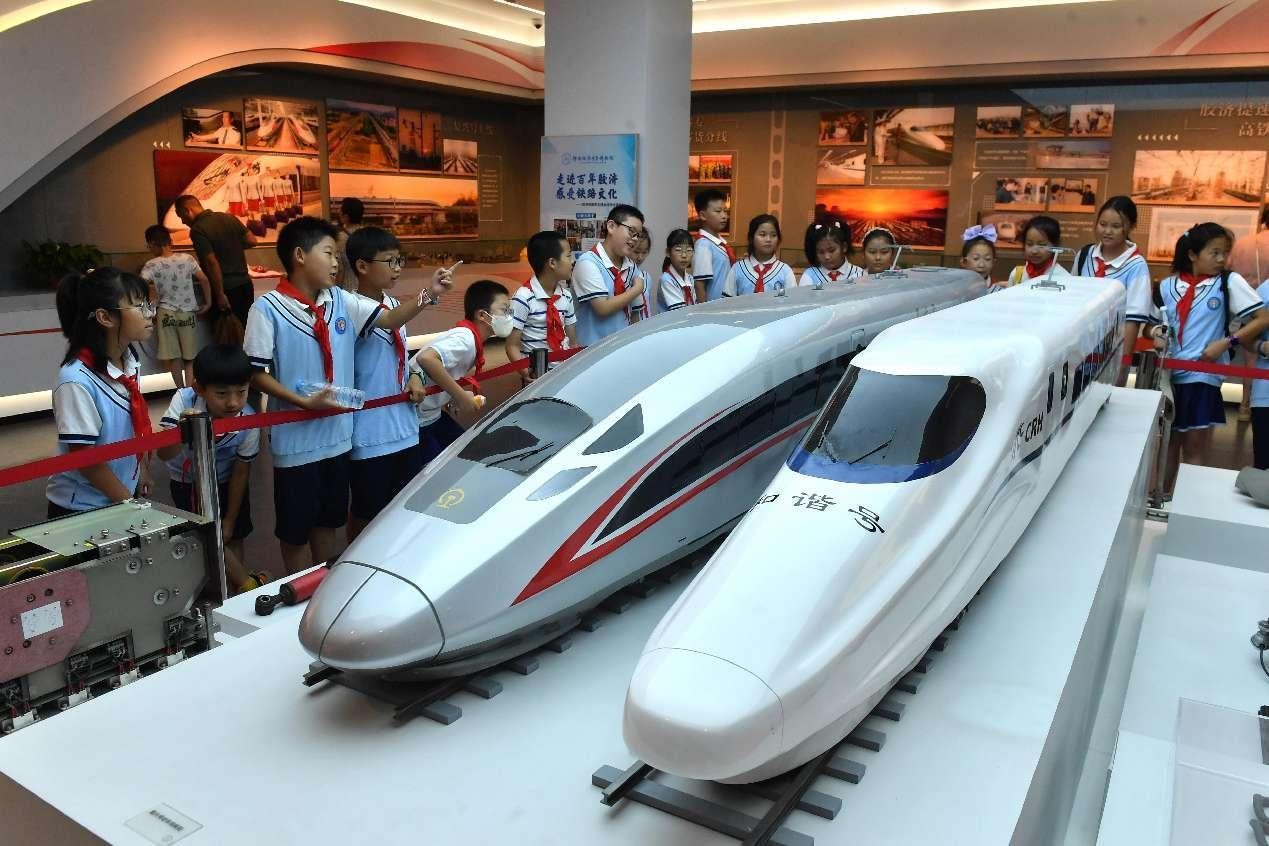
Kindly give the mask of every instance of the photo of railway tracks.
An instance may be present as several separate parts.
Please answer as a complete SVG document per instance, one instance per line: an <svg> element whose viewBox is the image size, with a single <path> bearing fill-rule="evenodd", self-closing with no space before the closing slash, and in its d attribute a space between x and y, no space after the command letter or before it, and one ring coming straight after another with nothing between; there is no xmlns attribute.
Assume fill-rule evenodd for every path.
<svg viewBox="0 0 1269 846"><path fill-rule="evenodd" d="M349 101L327 99L326 114L328 165L330 169L382 171L396 171L399 167L398 116L396 107Z"/></svg>

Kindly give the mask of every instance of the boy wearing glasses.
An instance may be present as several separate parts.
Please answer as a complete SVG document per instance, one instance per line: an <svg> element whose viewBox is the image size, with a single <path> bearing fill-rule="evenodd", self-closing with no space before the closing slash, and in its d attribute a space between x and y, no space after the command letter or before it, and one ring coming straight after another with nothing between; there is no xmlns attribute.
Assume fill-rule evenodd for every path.
<svg viewBox="0 0 1269 846"><path fill-rule="evenodd" d="M636 207L621 204L611 210L604 225L605 237L589 251L582 253L576 261L572 274L572 285L577 307L577 337L582 346L587 346L599 342L640 318L644 307L644 285L630 256L634 242L644 231L644 217Z"/></svg>
<svg viewBox="0 0 1269 846"><path fill-rule="evenodd" d="M351 497L347 536L350 543L423 466L416 415L410 404L399 403L354 413L349 475ZM409 378L406 327L402 326L391 330L375 327L356 340L354 356L354 385L365 393L367 400L409 391L412 403L423 399L423 386L417 377ZM391 310L400 303L386 291L396 285L405 264L395 235L379 227L360 227L347 238L345 264L355 280L357 293Z"/></svg>
<svg viewBox="0 0 1269 846"><path fill-rule="evenodd" d="M150 301L158 304L156 327L158 360L168 368L177 389L192 386L194 381L192 363L198 351L196 336L196 317L208 311L211 301L210 282L191 254L174 254L170 234L164 225L154 225L145 229L144 238L153 257L145 263L139 274L148 284ZM201 289L201 305L196 295L194 286L196 280Z"/></svg>

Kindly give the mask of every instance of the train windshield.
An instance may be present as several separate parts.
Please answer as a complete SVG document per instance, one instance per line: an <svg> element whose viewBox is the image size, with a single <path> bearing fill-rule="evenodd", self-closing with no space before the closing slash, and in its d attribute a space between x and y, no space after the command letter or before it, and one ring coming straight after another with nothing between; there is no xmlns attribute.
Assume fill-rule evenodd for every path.
<svg viewBox="0 0 1269 846"><path fill-rule="evenodd" d="M494 419L459 453L458 458L484 465L508 470L525 477L591 427L592 419L575 406L554 398L536 398L513 404Z"/></svg>
<svg viewBox="0 0 1269 846"><path fill-rule="evenodd" d="M981 422L985 409L985 393L979 381L966 376L900 375L883 374L851 366L802 443L789 458L788 466L797 473L850 483L890 483L910 481L934 475L954 463L965 450Z"/></svg>

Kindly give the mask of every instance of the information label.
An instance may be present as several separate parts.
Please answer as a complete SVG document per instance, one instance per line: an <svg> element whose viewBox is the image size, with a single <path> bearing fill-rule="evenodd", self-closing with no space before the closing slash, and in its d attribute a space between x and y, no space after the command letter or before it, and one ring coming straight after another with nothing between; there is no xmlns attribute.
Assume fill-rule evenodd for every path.
<svg viewBox="0 0 1269 846"><path fill-rule="evenodd" d="M937 187L944 187L950 185L950 169L945 167L872 166L870 172L872 185L883 186Z"/></svg>
<svg viewBox="0 0 1269 846"><path fill-rule="evenodd" d="M1005 141L990 140L976 142L975 157L975 168L986 169L1008 167L1017 167L1024 168L1028 166L1030 145L1027 141Z"/></svg>
<svg viewBox="0 0 1269 846"><path fill-rule="evenodd" d="M480 200L480 221L485 222L503 222L502 181L502 155L478 155L479 196Z"/></svg>
<svg viewBox="0 0 1269 846"><path fill-rule="evenodd" d="M160 804L126 821L125 825L158 846L165 846L179 841L202 828L201 824L165 804Z"/></svg>
<svg viewBox="0 0 1269 846"><path fill-rule="evenodd" d="M20 615L23 634L23 639L30 640L63 627L63 619L60 599L24 612Z"/></svg>

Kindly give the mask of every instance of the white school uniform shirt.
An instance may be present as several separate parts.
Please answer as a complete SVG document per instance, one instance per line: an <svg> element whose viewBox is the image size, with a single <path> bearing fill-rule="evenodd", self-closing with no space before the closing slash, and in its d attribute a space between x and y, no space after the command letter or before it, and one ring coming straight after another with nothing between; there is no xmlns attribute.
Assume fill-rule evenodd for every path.
<svg viewBox="0 0 1269 846"><path fill-rule="evenodd" d="M1191 285L1176 274L1160 281L1160 294L1164 302L1162 310L1152 304L1151 322L1158 322L1162 317L1174 330L1170 333L1167 357L1193 361L1198 361L1207 345L1228 335L1229 329L1225 322L1226 306L1218 274L1200 281L1187 318L1182 326L1177 307ZM1230 273L1228 280L1229 314L1232 321L1244 320L1264 306L1262 299L1238 273ZM1215 374L1178 370L1171 374L1172 381L1177 384L1200 383L1219 386L1225 377ZM1228 352L1217 363L1228 364L1232 357Z"/></svg>
<svg viewBox="0 0 1269 846"><path fill-rule="evenodd" d="M750 255L733 264L724 287L723 296L736 296L755 293L759 273L758 268L760 264L769 268L763 277L764 292L770 292L777 281L782 282L786 288L795 287L796 281L792 269L784 262L776 258L760 263Z"/></svg>
<svg viewBox="0 0 1269 846"><path fill-rule="evenodd" d="M214 454L218 483L228 483L235 461L252 462L259 453L260 429L252 428L215 436ZM178 426L181 418L186 410L206 411L206 401L196 394L192 388L187 387L176 390L160 422L160 429L168 429ZM182 445L181 451L166 463L171 480L187 484L192 483L192 453L187 445ZM250 405L245 405L238 417L255 413Z"/></svg>
<svg viewBox="0 0 1269 846"><path fill-rule="evenodd" d="M571 280L576 303L578 340L581 346L590 346L626 327L629 323L625 310L619 310L608 316L599 316L590 305L597 299L614 296L614 276L610 269L615 267L622 275L624 287L628 289L633 282L635 266L628 256L623 259L619 267L608 257L601 243L580 255L575 263Z"/></svg>
<svg viewBox="0 0 1269 846"><path fill-rule="evenodd" d="M658 298L661 311L672 311L695 303L696 292L692 275L681 276L671 265L661 275L658 290Z"/></svg>
<svg viewBox="0 0 1269 846"><path fill-rule="evenodd" d="M268 372L284 386L293 391L300 381L326 382L320 350L312 330L316 320L302 304L276 291L271 291L255 300L249 312L243 348L255 369ZM333 363L333 385L354 386L355 341L370 331L384 309L380 302L334 287L320 291L314 303L322 309L328 327ZM341 414L271 427L269 441L275 467L293 467L317 462L349 452L352 448L353 414ZM270 410L294 410L293 406L275 397L270 400Z"/></svg>
<svg viewBox="0 0 1269 846"><path fill-rule="evenodd" d="M516 290L511 300L511 311L514 327L521 331L521 351L526 355L537 349L549 349L547 338L547 303L554 297L556 307L566 328L577 324L577 316L573 293L566 282L557 282L554 295L547 294L535 275L527 283ZM569 348L569 342L566 334L563 343L565 349Z"/></svg>
<svg viewBox="0 0 1269 846"><path fill-rule="evenodd" d="M407 334L404 325L393 331L373 326L358 338L355 345L354 372L355 387L363 391L367 400L401 394L406 388L410 372L408 351L398 380L398 361L393 339L394 334L399 338L404 349L407 342ZM394 454L418 446L419 438L415 411L406 403L397 403L352 413L353 423L351 460L358 461ZM385 292L381 301L382 308L389 311L400 303Z"/></svg>
<svg viewBox="0 0 1269 846"><path fill-rule="evenodd" d="M692 269L694 281L704 283L707 300L714 300L723 296L723 292L732 263L732 258L722 238L701 228L697 234Z"/></svg>
<svg viewBox="0 0 1269 846"><path fill-rule="evenodd" d="M1255 407L1269 407L1269 379L1257 379L1252 381L1250 397L1250 406ZM1269 308L1269 280L1258 286L1257 291L1264 307ZM1269 357L1260 355L1258 351L1254 366L1263 369L1269 369ZM1256 341L1256 349L1258 350L1261 343L1269 340L1269 330L1265 330Z"/></svg>
<svg viewBox="0 0 1269 846"><path fill-rule="evenodd" d="M418 374L426 388L435 384L421 367L421 359L428 350L435 350L446 372L456 380L468 375L476 365L477 353L476 338L467 327L457 327L441 334L416 354L411 362L411 372ZM424 397L415 407L419 427L427 426L439 420L443 408L451 399L448 393L444 391Z"/></svg>
<svg viewBox="0 0 1269 846"><path fill-rule="evenodd" d="M654 288L650 274L640 266L634 265L634 275L645 285L641 298L631 303L631 311L639 313L642 320L653 315L651 292Z"/></svg>
<svg viewBox="0 0 1269 846"><path fill-rule="evenodd" d="M1125 287L1127 294L1127 312L1125 318L1126 322L1148 323L1154 307L1153 303L1149 268L1144 257L1133 242L1129 241L1121 254L1108 263L1104 278L1116 280ZM1101 258L1101 245L1097 242L1088 253L1083 264L1079 265L1079 252L1075 256L1072 272L1075 276L1096 277L1096 260Z"/></svg>
<svg viewBox="0 0 1269 846"><path fill-rule="evenodd" d="M1049 278L1050 271L1048 267L1038 276L1030 275L1028 265L1025 263L1014 268L1008 278L1008 286ZM1052 277L1056 279L1072 275L1054 258L1052 262Z"/></svg>
<svg viewBox="0 0 1269 846"><path fill-rule="evenodd" d="M865 273L862 267L857 266L847 261L834 271L818 266L808 267L797 282L798 286L814 287L817 283L825 287L835 284L846 284L855 282L864 277ZM832 274L837 274L835 278Z"/></svg>
<svg viewBox="0 0 1269 846"><path fill-rule="evenodd" d="M96 446L127 440L136 436L131 418L128 390L116 380L121 374L140 378L137 352L130 347L122 355L123 370L109 361L105 377L75 358L60 368L57 383L51 396L58 436L58 452L65 455L73 445ZM87 510L111 504L111 500L84 477L80 471L66 471L49 476L46 491L47 498L56 505L75 511ZM138 460L134 454L107 461L107 466L127 491L134 491L139 479Z"/></svg>

